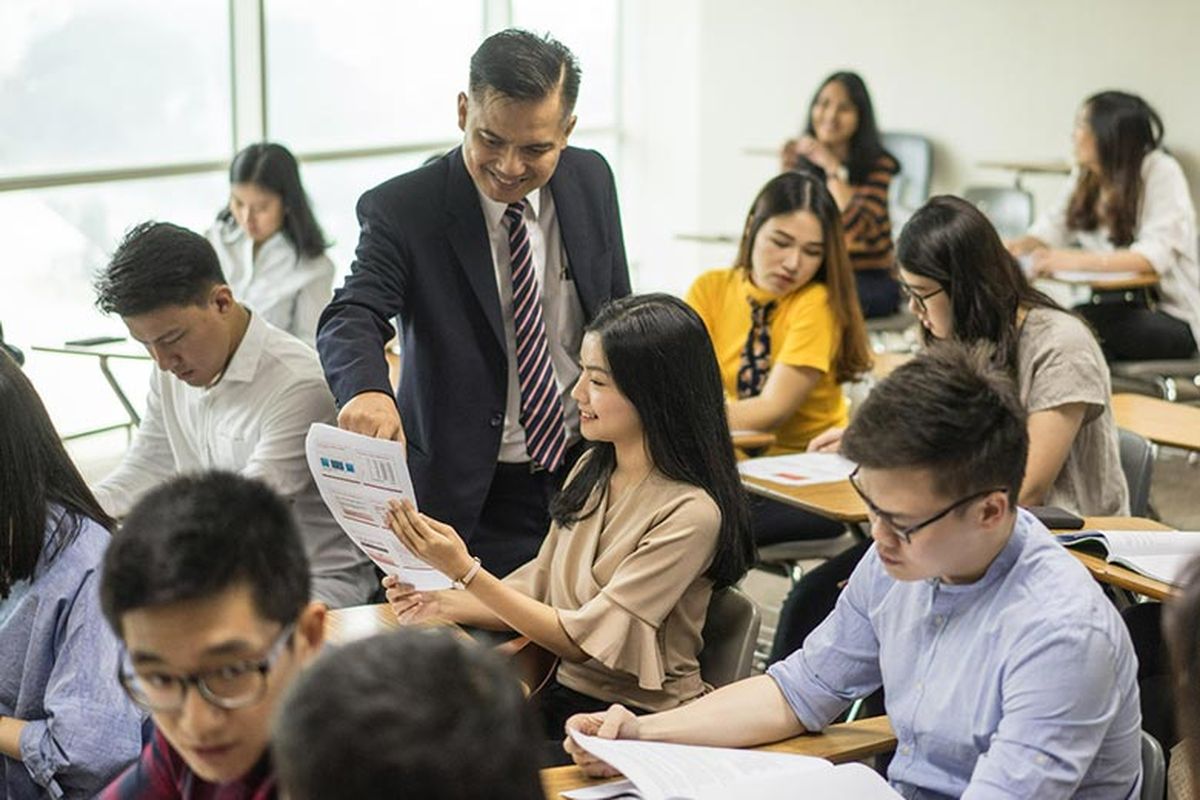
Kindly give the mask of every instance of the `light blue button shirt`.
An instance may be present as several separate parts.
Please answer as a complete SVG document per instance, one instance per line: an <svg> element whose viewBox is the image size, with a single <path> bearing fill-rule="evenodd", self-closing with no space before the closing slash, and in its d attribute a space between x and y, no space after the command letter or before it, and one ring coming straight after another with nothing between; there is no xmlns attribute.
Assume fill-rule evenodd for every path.
<svg viewBox="0 0 1200 800"><path fill-rule="evenodd" d="M101 614L98 589L100 566L110 537L107 531L91 520L84 521L75 540L47 563L44 548L31 581L23 582L0 605L0 714L27 721L19 740L22 762L0 756L0 796L10 800L74 799L90 798L139 755L143 714L125 696L116 677L118 642Z"/></svg>
<svg viewBox="0 0 1200 800"><path fill-rule="evenodd" d="M887 575L873 546L857 567L831 615L806 639L802 648L768 670L805 729L816 731L828 725L853 700L884 686L888 714L899 744L887 776L905 798L1135 798L1140 790L1140 714L1134 651L1123 621L1082 565L1058 544L1044 526L1025 511L1020 511L1010 540L978 582L955 586L936 580L900 582Z"/></svg>

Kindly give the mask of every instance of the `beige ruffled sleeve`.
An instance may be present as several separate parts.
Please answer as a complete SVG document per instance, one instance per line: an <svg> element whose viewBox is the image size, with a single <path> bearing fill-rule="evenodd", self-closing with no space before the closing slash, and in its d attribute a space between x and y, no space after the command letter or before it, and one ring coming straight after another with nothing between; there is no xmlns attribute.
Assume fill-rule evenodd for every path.
<svg viewBox="0 0 1200 800"><path fill-rule="evenodd" d="M568 636L587 654L610 669L636 675L641 689L660 690L665 680L664 651L660 627L677 606L682 596L698 580L708 581L702 575L713 559L720 523L720 511L708 495L698 490L655 510L635 549L624 558L597 595L575 610L559 610L559 619ZM693 622L702 627L703 618Z"/></svg>

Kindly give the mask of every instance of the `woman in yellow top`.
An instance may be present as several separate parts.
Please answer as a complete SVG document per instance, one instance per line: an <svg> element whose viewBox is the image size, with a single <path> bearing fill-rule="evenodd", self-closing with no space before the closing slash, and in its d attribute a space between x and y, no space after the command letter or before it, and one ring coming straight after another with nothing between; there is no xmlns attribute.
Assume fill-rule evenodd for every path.
<svg viewBox="0 0 1200 800"><path fill-rule="evenodd" d="M867 336L841 228L839 209L818 169L808 168L781 174L764 185L749 210L735 266L703 273L687 292L687 302L699 313L713 341L727 398L730 428L773 431L778 439L770 453L803 452L811 439L831 427L845 425L849 412L839 384L857 377L872 366ZM836 535L839 525L771 503L757 502L753 509L756 540L760 545L780 541Z"/></svg>

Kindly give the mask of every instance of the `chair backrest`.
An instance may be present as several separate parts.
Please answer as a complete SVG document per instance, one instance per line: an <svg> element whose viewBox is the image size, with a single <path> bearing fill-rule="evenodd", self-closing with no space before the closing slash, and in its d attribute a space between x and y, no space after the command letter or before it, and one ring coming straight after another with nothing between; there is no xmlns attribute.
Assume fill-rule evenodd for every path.
<svg viewBox="0 0 1200 800"><path fill-rule="evenodd" d="M883 132L881 136L882 145L897 159L900 172L893 177L889 193L889 210L894 234L899 231L903 224L929 197L933 162L932 146L927 138L918 134L898 132Z"/></svg>
<svg viewBox="0 0 1200 800"><path fill-rule="evenodd" d="M702 632L703 646L698 656L702 678L715 687L723 686L749 676L754 651L761 623L761 615L755 602L736 587L727 587L713 593Z"/></svg>
<svg viewBox="0 0 1200 800"><path fill-rule="evenodd" d="M1007 239L1023 236L1032 224L1034 208L1032 195L1026 190L1014 187L990 186L975 186L964 189L962 197L977 206L980 210L992 223L1002 238Z"/></svg>
<svg viewBox="0 0 1200 800"><path fill-rule="evenodd" d="M1134 516L1146 516L1149 506L1149 499L1154 459L1154 449L1150 442L1134 432L1122 428L1118 430L1119 440L1119 456L1121 465L1127 484L1130 503L1130 513Z"/></svg>
<svg viewBox="0 0 1200 800"><path fill-rule="evenodd" d="M1163 800L1166 795L1166 763L1163 749L1159 742L1151 735L1142 730L1141 740L1142 782L1140 800Z"/></svg>

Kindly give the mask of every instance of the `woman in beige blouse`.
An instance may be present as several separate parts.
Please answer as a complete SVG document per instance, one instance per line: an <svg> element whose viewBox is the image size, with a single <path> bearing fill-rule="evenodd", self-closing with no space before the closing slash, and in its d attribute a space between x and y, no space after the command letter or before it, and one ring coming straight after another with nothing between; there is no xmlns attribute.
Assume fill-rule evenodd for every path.
<svg viewBox="0 0 1200 800"><path fill-rule="evenodd" d="M482 628L516 631L562 659L553 680L538 695L548 738L560 738L566 717L583 710L602 710L615 701L648 711L666 710L705 692L697 656L702 646L701 633L712 589L731 585L741 577L753 559L753 546L730 441L715 354L702 322L682 300L662 294L621 298L605 306L585 331L580 354L582 373L572 392L579 405L582 435L591 443L551 506L552 525L536 558L502 580L481 569L453 528L396 503L388 520L399 539L422 559L458 580L463 589L421 593L389 577L384 582L389 602L402 623L439 618Z"/></svg>

